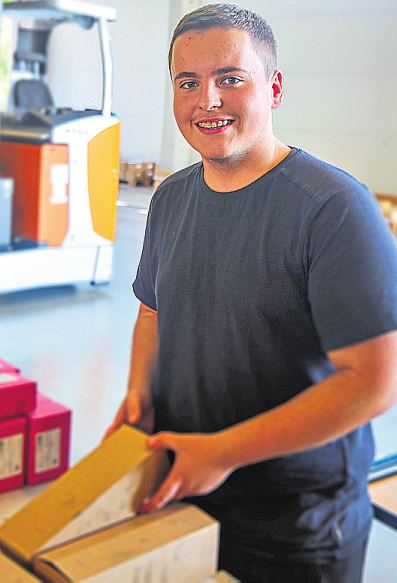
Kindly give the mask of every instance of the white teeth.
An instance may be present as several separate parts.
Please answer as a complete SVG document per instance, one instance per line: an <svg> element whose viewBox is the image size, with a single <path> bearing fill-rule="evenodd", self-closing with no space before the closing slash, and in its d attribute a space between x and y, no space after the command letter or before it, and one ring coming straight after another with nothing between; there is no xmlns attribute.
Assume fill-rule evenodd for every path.
<svg viewBox="0 0 397 583"><path fill-rule="evenodd" d="M214 121L215 122L202 122L198 124L200 128L201 127L207 129L213 129L218 128L224 126L225 126L230 122L227 120L219 120L218 122Z"/></svg>

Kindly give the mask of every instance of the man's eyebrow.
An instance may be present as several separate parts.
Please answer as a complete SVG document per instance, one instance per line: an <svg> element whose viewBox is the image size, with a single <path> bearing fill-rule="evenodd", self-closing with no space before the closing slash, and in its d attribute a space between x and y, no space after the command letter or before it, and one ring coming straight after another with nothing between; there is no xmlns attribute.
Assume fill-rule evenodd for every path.
<svg viewBox="0 0 397 583"><path fill-rule="evenodd" d="M178 79L185 78L198 78L198 75L194 72L183 71L179 73L174 77L174 81Z"/></svg>
<svg viewBox="0 0 397 583"><path fill-rule="evenodd" d="M244 69L239 67L227 66L229 67L224 67L213 71L211 75L215 76L232 73L233 72L248 72ZM174 77L174 81L175 81L182 78L192 78L196 79L199 77L197 73L193 72L185 71L183 71L179 73Z"/></svg>
<svg viewBox="0 0 397 583"><path fill-rule="evenodd" d="M243 72L247 73L248 71L242 68L238 67L228 66L229 67L224 67L216 70L211 74L216 75L221 75L230 73L235 72Z"/></svg>

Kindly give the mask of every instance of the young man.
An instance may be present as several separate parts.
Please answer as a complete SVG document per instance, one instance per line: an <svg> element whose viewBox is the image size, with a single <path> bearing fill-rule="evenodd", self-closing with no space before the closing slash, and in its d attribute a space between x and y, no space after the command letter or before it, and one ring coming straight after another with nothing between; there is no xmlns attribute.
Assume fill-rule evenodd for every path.
<svg viewBox="0 0 397 583"><path fill-rule="evenodd" d="M176 459L167 479L142 511L157 510L172 500L187 497L222 522L220 565L245 582L359 583L371 515L365 480L374 455L369 421L395 403L397 382L397 248L371 192L351 176L275 139L272 126L272 111L283 103L282 75L276 65L276 43L271 29L261 17L234 5L207 5L184 17L174 32L169 55L174 94L174 114L182 135L201 154L202 162L172 175L158 187L151 204L141 260L133 287L141 305L134 333L128 392L109 432L125 421L155 434L148 439L149 447L173 450Z"/></svg>

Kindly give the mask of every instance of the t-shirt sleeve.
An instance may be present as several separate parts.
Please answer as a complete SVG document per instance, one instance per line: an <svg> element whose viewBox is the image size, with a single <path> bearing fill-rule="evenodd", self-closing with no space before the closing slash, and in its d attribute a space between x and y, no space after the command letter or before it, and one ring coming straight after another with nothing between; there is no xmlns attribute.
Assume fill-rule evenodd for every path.
<svg viewBox="0 0 397 583"><path fill-rule="evenodd" d="M380 210L375 197L363 186L351 192L335 194L328 199L314 218L308 232L307 245L308 271L308 294L314 322L325 351L333 350L364 341L387 332L397 329L397 249L396 242Z"/></svg>
<svg viewBox="0 0 397 583"><path fill-rule="evenodd" d="M155 271L155 260L153 250L154 245L151 240L151 234L153 230L152 225L152 205L150 205L145 231L143 246L140 261L138 265L137 274L134 282L132 286L135 295L145 305L155 310L157 309L157 305L155 291L155 279L153 275Z"/></svg>

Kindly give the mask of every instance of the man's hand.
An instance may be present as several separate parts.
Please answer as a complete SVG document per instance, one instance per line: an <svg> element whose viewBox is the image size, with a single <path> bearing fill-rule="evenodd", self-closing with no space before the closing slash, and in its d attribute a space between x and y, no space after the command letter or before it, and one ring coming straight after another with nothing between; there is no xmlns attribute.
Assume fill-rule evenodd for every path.
<svg viewBox="0 0 397 583"><path fill-rule="evenodd" d="M105 434L104 439L105 439L119 427L125 423L132 425L148 433L152 433L154 424L154 413L150 398L146 394L135 391L130 391L126 396L123 401L117 412L113 422Z"/></svg>
<svg viewBox="0 0 397 583"><path fill-rule="evenodd" d="M160 509L173 500L177 500L187 496L204 495L214 490L223 483L231 472L223 466L221 457L219 453L222 448L218 448L218 440L219 434L181 434L166 432L161 432L149 438L147 442L149 449L169 449L175 452L175 461L167 477L159 489L149 501L140 508L140 512L149 512Z"/></svg>

